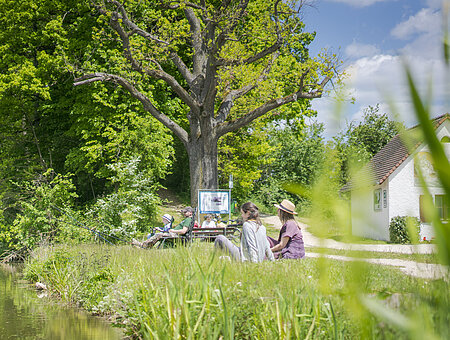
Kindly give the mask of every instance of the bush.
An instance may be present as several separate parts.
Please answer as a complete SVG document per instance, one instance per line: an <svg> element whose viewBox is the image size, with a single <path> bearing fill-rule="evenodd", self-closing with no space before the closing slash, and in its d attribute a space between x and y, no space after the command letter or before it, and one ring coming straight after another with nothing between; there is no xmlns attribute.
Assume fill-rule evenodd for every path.
<svg viewBox="0 0 450 340"><path fill-rule="evenodd" d="M139 169L140 157L130 159L128 162L109 165L107 166L117 174L111 178L112 183L116 186L116 190L112 193L98 200L87 213L95 225L97 231L120 238L127 238L145 230L151 223L156 213L157 205L160 204L160 199L155 193L159 187L158 183L154 182Z"/></svg>
<svg viewBox="0 0 450 340"><path fill-rule="evenodd" d="M416 217L404 216L396 216L391 219L389 228L390 238L391 243L397 243L404 244L419 241L420 221Z"/></svg>
<svg viewBox="0 0 450 340"><path fill-rule="evenodd" d="M65 175L57 174L51 168L42 175L40 179L31 182L15 183L22 191L26 192L29 197L21 200L17 205L18 212L13 222L9 225L0 226L0 244L4 247L10 250L15 251L22 249L32 249L40 243L53 242L59 237L64 237L63 233L65 230L61 229L66 217L57 212L54 207L58 207L73 214L73 207L75 200L78 196L75 191L75 187L72 181L70 173Z"/></svg>

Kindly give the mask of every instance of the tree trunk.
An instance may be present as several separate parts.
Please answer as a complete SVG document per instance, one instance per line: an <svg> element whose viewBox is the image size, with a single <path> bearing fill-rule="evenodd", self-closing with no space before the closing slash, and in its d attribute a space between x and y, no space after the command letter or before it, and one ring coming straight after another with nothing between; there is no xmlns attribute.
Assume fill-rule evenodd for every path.
<svg viewBox="0 0 450 340"><path fill-rule="evenodd" d="M212 190L217 189L218 183L218 156L217 137L216 139L212 133L207 135L203 135L198 138L190 138L186 146L189 158L190 176L190 191L191 203L194 207L198 205L198 189L210 189Z"/></svg>

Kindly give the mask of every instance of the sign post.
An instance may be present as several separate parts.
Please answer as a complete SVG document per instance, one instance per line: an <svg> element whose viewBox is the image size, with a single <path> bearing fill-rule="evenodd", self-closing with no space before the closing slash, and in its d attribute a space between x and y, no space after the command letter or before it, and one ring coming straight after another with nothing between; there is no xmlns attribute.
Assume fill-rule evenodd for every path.
<svg viewBox="0 0 450 340"><path fill-rule="evenodd" d="M229 198L230 202L229 206L230 204L229 215L229 222L231 219L231 190L233 187L233 176L231 173L229 176Z"/></svg>

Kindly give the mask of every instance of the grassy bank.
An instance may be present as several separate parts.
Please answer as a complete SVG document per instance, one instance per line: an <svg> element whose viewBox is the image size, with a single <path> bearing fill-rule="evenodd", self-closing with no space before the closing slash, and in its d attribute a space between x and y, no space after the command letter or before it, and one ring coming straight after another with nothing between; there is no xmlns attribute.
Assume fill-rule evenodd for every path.
<svg viewBox="0 0 450 340"><path fill-rule="evenodd" d="M25 274L28 280L44 282L53 293L67 303L75 303L96 314L108 316L117 325L125 329L125 333L133 338L145 338L234 339L278 339L411 338L433 335L444 338L449 335L448 294L448 283L440 281L428 282L403 275L395 270L379 266L345 263L323 259L306 259L299 261L281 261L274 263L250 264L233 263L215 254L210 243L195 243L188 247L160 250L145 250L124 246L95 245L70 247L39 248L26 265ZM378 308L394 308L389 312L411 322L412 328L395 322L391 324L380 314L372 310Z"/></svg>

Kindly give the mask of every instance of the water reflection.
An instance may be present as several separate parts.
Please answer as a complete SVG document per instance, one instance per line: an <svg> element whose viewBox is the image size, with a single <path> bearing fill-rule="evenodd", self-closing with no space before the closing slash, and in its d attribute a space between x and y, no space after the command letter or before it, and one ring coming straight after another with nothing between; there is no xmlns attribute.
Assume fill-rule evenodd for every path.
<svg viewBox="0 0 450 340"><path fill-rule="evenodd" d="M35 290L28 288L28 284L20 279L20 274L16 266L0 265L0 339L60 339L71 340L90 339L122 339L121 332L102 320L91 316L77 309L57 305L43 296L39 297Z"/></svg>

